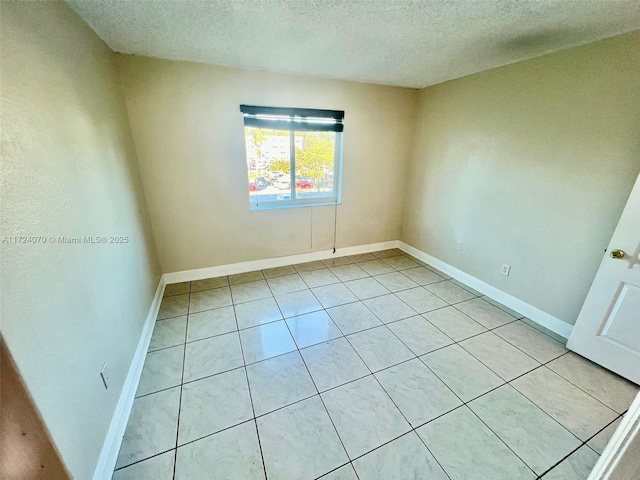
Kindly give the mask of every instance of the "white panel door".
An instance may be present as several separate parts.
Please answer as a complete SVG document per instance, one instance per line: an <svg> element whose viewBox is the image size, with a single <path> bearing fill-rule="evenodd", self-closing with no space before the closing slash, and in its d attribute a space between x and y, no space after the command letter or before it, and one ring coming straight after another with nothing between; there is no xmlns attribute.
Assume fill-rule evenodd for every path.
<svg viewBox="0 0 640 480"><path fill-rule="evenodd" d="M640 385L640 175L632 191L592 285L569 339L567 348Z"/></svg>

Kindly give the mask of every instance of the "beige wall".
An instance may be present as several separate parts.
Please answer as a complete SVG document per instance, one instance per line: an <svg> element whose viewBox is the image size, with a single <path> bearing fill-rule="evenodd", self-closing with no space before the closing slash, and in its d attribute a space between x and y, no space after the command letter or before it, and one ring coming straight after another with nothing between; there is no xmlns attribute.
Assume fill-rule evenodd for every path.
<svg viewBox="0 0 640 480"><path fill-rule="evenodd" d="M38 409L68 469L77 478L91 477L162 269L167 272L332 248L334 207L305 208L255 212L249 210L241 115L237 107L242 103L346 110L343 204L338 208L337 247L401 239L555 316L573 323L640 166L640 32L630 34L448 82L423 91L284 75L182 62L114 55L67 6L56 2L2 2L2 48L0 85L2 120L2 236L27 235L45 236L126 235L131 240L125 245L1 244L1 331ZM98 373L104 361L111 372L110 389L104 390ZM510 278L499 275L502 263L513 265ZM463 251L455 251L455 242L463 241ZM158 246L158 261L150 228Z"/></svg>
<svg viewBox="0 0 640 480"><path fill-rule="evenodd" d="M91 478L159 279L159 271L123 98L118 85L112 52L65 4L54 2L1 2L1 40L2 46L0 86L2 121L2 196L1 235L69 236L84 235L126 235L130 240L126 245L54 244L1 244L1 332L67 468L76 479ZM111 374L109 390L104 389L98 372L105 361Z"/></svg>
<svg viewBox="0 0 640 480"><path fill-rule="evenodd" d="M640 31L436 85L421 92L417 127L408 178L402 236L406 242L573 325L640 167ZM512 265L511 277L500 275L502 263ZM464 242L462 251L455 250L457 240Z"/></svg>
<svg viewBox="0 0 640 480"><path fill-rule="evenodd" d="M345 111L343 202L337 213L337 246L343 247L398 239L400 234L403 186L414 121L416 90L287 75L133 56L121 56L120 63L124 91L161 264L164 272L170 272L329 249L333 247L334 207L301 208L265 211L249 211L249 205L242 116L239 110L239 104L336 109ZM289 234L296 235L296 244L289 244Z"/></svg>

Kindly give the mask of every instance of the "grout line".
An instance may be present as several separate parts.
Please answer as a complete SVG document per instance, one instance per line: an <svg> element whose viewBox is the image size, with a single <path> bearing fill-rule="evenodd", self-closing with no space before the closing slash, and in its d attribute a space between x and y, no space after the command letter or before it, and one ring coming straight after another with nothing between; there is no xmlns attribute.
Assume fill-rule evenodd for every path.
<svg viewBox="0 0 640 480"><path fill-rule="evenodd" d="M345 453L347 459L351 461L349 454L335 424L333 419L330 414L322 396L320 393L316 383L312 376L305 359L300 350L300 348L298 348L298 354L301 358L306 369L308 374L312 381L324 408L327 415L331 422L335 432L340 442ZM342 334L342 332L340 329L331 318L324 308L323 310L330 320ZM295 340L287 322L285 322L292 338L293 338L297 348L298 347L297 342ZM311 289L311 292L320 304L320 301Z"/></svg>
<svg viewBox="0 0 640 480"><path fill-rule="evenodd" d="M131 463L121 467L115 468L113 474L117 471L123 470L132 466L140 463L145 461L176 450L175 448L172 448L168 449L144 458L143 459L137 460ZM174 458L174 469L175 467L175 456Z"/></svg>
<svg viewBox="0 0 640 480"><path fill-rule="evenodd" d="M368 375L349 381L326 390L321 393L317 387L315 381L311 375L311 373L302 354L302 350L316 346L328 343L333 340L337 340L340 338L345 338L351 347L356 353L366 367L369 371L371 376L373 376L383 390L389 397L392 402L396 407L403 417L408 423L411 430L369 451L353 459L351 459L346 463L337 467L331 471L323 474L323 476L328 474L338 469L350 464L355 472L355 467L353 466L353 462L358 459L383 446L396 440L396 439L415 431L425 425L461 407L466 406L475 414L482 422L488 428L495 434L491 429L472 409L468 407L468 404L489 393L499 388L509 385L517 391L521 395L526 399L532 403L538 408L559 424L555 419L548 414L545 410L538 406L538 405L512 386L511 383L521 377L528 374L537 369L546 366L550 363L567 354L568 351L559 356L549 360L545 362L540 362L536 359L533 359L540 364L533 369L523 373L520 375L508 381L507 381L498 375L498 376L504 383L482 394L471 399L467 402L465 402L444 382L442 380L431 368L427 365L421 357L422 357L431 353L448 347L452 345L457 345L471 338L488 333L517 321L520 321L531 328L533 328L538 332L543 334L550 338L554 341L560 343L554 338L547 334L543 331L536 329L528 324L527 322L523 322L522 319L515 318L510 322L491 328L487 328L483 325L478 322L464 312L461 311L456 308L459 312L466 316L471 320L486 328L486 330L482 332L473 335L457 341L453 339L451 344L432 350L426 353L427 354L418 355L406 345L406 343L391 330L388 325L394 323L414 317L419 316L426 321L435 328L448 338L450 338L447 334L443 332L435 325L430 322L424 315L451 306L455 307L455 305L477 298L481 298L482 300L504 312L512 316L509 312L507 312L496 305L492 303L485 300L482 295L477 295L472 292L468 292L475 296L471 299L468 299L457 302L451 304L443 299L447 304L446 306L425 312L421 314L416 312L416 315L412 315L412 316L390 322L385 322L379 319L379 317L373 312L371 312L374 316L380 320L382 324L371 327L355 332L345 335L341 328L334 322L334 323L343 336L333 339L327 340L311 345L301 348L297 344L293 338L294 343L296 346L296 350L302 359L304 364L316 390L318 396L322 402L328 415L341 442L344 449L346 453L346 449L338 433L334 423L333 425L333 420L329 414L323 399L322 398L322 394L335 389L339 388L367 377ZM415 427L415 428L409 423L404 414L397 406L392 398L391 398L378 379L375 374L382 371L392 368L416 359L420 360L422 364L426 366L450 391L462 402L462 404L448 411L443 413L438 416L433 418L426 422ZM381 327L381 326L385 326L411 353L414 356L411 358L395 364L373 372L350 342L348 337L355 334ZM267 359L263 359L257 362L254 362L250 364L246 364L246 361L244 355L242 343L240 335L240 331L237 320L237 316L235 310L236 306L247 302L243 302L235 303L233 300L233 292L230 285L230 276L226 276L227 280L227 287L214 287L217 288L228 288L232 299L232 305L229 305L233 308L236 324L237 330L234 331L238 334L238 336L240 343L243 359L243 364L242 366L227 370L223 372L218 372L215 374L196 379L185 383L184 380L184 373L186 353L186 347L188 343L191 343L209 338L228 334L234 332L227 332L222 334L218 334L200 339L189 341L191 342L186 341L188 333L188 318L191 314L198 313L203 313L201 312L189 312L190 303L192 291L192 282L188 282L189 284L189 292L185 294L170 295L164 298L180 295L188 295L187 315L187 326L185 332L185 339L184 343L177 345L173 345L168 347L164 347L160 349L154 350L151 352L155 352L169 348L171 348L182 345L184 350L183 349L183 354L182 377L181 384L179 385L181 389L180 394L180 398L179 413L180 414L181 403L182 397L182 389L184 385L208 378L240 368L244 368L248 386L249 390L250 399L252 406L253 414L253 418L232 426L191 441L186 443L184 445L198 441L209 436L214 435L220 432L247 422L249 421L253 421L256 427L256 434L258 435L258 439L262 457L262 448L260 444L260 438L259 433L257 427L257 419L270 414L274 412L288 407L295 404L314 397L316 394L280 407L279 408L258 416L255 415L255 410L249 384L247 370L246 366L258 363L275 358L279 356L285 355L292 352L286 352ZM414 267L406 268L402 270L395 269L393 266L394 270L395 271L383 273L375 275L371 275L360 267L359 267L358 263L353 262L345 265L349 265L358 266L367 276L354 279L347 280L343 280L338 277L337 282L318 286L314 287L310 287L306 280L299 274L309 272L317 270L309 270L298 271L294 265L294 269L299 277L305 283L317 301L317 297L312 289L316 288L320 288L325 286L334 285L341 283L350 291L353 291L344 283L360 279L371 278L377 281L383 288L388 288L374 277L383 275L387 275L393 273L398 273L402 274L411 281L417 284L417 286L412 286L392 292L387 293L368 298L363 300L359 299L355 301L326 308L318 301L322 307L318 311L323 311L328 314L327 309L355 303L360 303L366 307L370 311L371 311L368 306L363 301L368 300L371 298L378 298L387 295L392 295L396 296L401 302L406 303L399 297L395 294L397 293L411 289L414 289L420 287L437 296L427 288L428 285L432 285L436 283L442 283L446 281L451 281L451 278L443 278L443 280L438 281L423 285L413 281L412 279L402 273L405 270L409 270L413 268L418 268L423 267L435 274L442 276L441 273L432 270L429 266L425 264L423 265L424 262L418 263L418 267ZM544 475L545 475L559 464L565 459L576 451L583 446L586 445L590 448L587 444L591 440L614 422L623 416L625 414L618 414L618 412L614 412L618 415L613 420L603 427L596 433L590 437L568 455L559 462L550 468L541 475L537 477L539 478ZM177 460L178 437L179 427L179 414L178 418L178 429L176 433L176 448L165 451L159 453L125 466L119 468L119 470L148 459L168 452L175 449L174 460L174 477ZM291 331L284 315L282 315L282 319L269 322L255 326L242 329L243 330L250 328L254 328L258 327L279 321L283 321L287 327L288 330L291 336ZM558 375L565 380L573 385L578 388L585 393L590 397L593 398L609 408L609 407L599 400L587 392L586 392L576 385L575 385L570 381L559 374L550 369L549 370ZM470 352L464 348L464 346L460 345L463 350L471 355L476 360L487 368L494 373L489 366L485 365L481 360L476 357ZM268 298L274 298L275 301L275 296L268 281L264 275L264 273L261 269L262 276L263 274L263 279L267 285L271 293L271 297L265 297ZM526 355L530 357L527 353L523 351L517 346L510 342L506 339L499 336L497 337L506 342ZM135 398L139 398L177 387L175 386L170 387L146 394ZM164 319L160 319L156 321L162 321L180 317L185 316L184 314L182 315L178 315L174 317L169 317ZM519 458L520 458L506 443L496 434L497 437ZM330 272L335 275L331 269L337 267L329 267L325 265ZM270 277L270 279L274 278L278 278L290 274L285 274L274 277ZM290 293L294 293L298 291L303 291L307 289L303 289L301 290L295 290L291 292L287 292L286 294ZM276 304L281 314L282 314L282 310L276 300ZM450 282L455 285L466 290L462 285L458 285L454 282ZM419 434L418 436L427 449L430 451L420 436ZM263 466L266 476L266 470L264 462L264 458L262 458ZM215 310L219 308L225 308L223 307L219 307L214 309L202 310L205 311ZM382 261L386 264L383 259L375 257L376 259ZM242 283L236 285L247 284L252 282L244 282ZM199 291L202 292L213 289L205 289ZM402 255L413 260L412 258L408 257L403 253ZM289 318L293 318L300 315L297 315ZM334 321L329 314L332 322ZM349 458L348 452L346 457ZM527 467L529 466L523 461ZM435 455L432 454L434 458L435 460ZM439 464L438 460L435 461ZM339 257L342 258L347 258L345 257ZM563 426L567 431L566 427ZM356 474L357 477L357 471Z"/></svg>
<svg viewBox="0 0 640 480"><path fill-rule="evenodd" d="M382 389L404 419L410 428L410 432L406 432L402 435L408 434L406 433L414 432L425 446L436 462L440 467L447 477L450 478L447 472L442 466L438 460L432 453L431 451L424 442L411 423L392 398L366 362L364 360L360 354L346 336L344 337L352 348L360 358L365 366L371 373L375 380ZM391 334L395 336L395 334L386 324L384 325ZM400 342L402 342L405 347L413 354L413 351L412 351L396 336ZM410 358L407 362L414 359L414 358ZM366 451L365 456L367 453L371 453ZM415 358L418 358L417 355ZM382 446L376 448L380 448Z"/></svg>
<svg viewBox="0 0 640 480"><path fill-rule="evenodd" d="M413 318L418 317L426 321L435 328L439 330L444 335L451 340L451 343L434 349L422 354L418 354L414 352L408 347L411 352L417 357L421 357L443 349L453 345L455 345L475 337L485 334L501 327L517 321L519 321L514 319L512 322L494 328L490 330L486 330L457 341L449 337L436 326L433 324L421 314L417 314L410 317L405 318L386 323L383 323L347 334L346 335L336 323L336 327L341 331L343 337L352 336L364 332ZM184 382L185 385L191 383L235 370L244 367L240 366L218 372L214 374L208 375ZM300 351L333 341L342 337L338 337L336 338L322 341L314 344L299 348ZM264 361L291 353L293 351L289 351L268 358L245 364L245 366L253 365ZM241 330L246 330L252 328L257 328L266 325L283 321L286 323L286 319L279 319L277 320L254 326L243 329ZM207 339L230 334L236 331L226 332L226 333L191 341L186 343L192 343ZM175 386L168 387L136 397L136 398L140 398L172 388L180 385L173 385ZM375 373L388 369L406 362L412 360L413 358L395 364L376 371ZM540 364L543 365L559 358L569 352L564 352L564 353L544 363ZM162 350L175 347L181 345L175 345L171 347L167 347L148 353L153 353ZM329 316L331 318L330 314L324 308L310 313L315 313L324 310ZM333 387L324 391L328 391L338 387ZM525 373L529 373L536 369L533 369ZM525 374L522 374L513 379L518 378ZM369 310L367 306L363 304L363 306ZM288 319L295 318L297 317L288 317ZM475 357L480 363L483 363ZM354 304L358 302L350 302ZM337 307L329 307L333 309ZM374 316L376 315L372 312L371 312ZM536 362L540 363L537 359ZM508 342L506 339L502 339ZM347 383L339 385L341 386ZM347 304L337 306L342 306ZM514 345L515 348L518 348Z"/></svg>
<svg viewBox="0 0 640 480"><path fill-rule="evenodd" d="M374 373L371 373L363 377L358 378L337 386L333 387L322 392L301 399L265 413L253 418L248 419L233 425L224 428L198 438L189 441L179 446L184 448L184 446L198 441L209 437L251 421L253 421L271 414L314 397L317 395L320 396L324 393L338 388L370 376L375 376L375 374L384 370L400 365L401 364L394 364L396 365L379 370ZM495 387L488 391L472 399L465 403L460 398L461 404L427 421L416 426L412 430L417 430L422 427L456 410L461 407L466 406L467 403L470 403L508 384L509 383L505 383L497 387ZM378 449L411 432L410 431L402 434L384 443L379 446L364 453L353 459L350 463L364 456L373 451ZM615 422L619 417L618 417L605 426L601 429L595 434L586 441L582 442L580 446L575 449L577 449L584 445L603 430L608 427L611 423ZM128 465L120 468L121 469L131 465L145 460L167 452L166 451L151 456ZM415 358L413 358L400 363L406 363L410 361L415 360ZM518 391L518 393L526 398L523 394ZM450 389L446 384L444 385ZM433 374L438 378L436 374ZM347 465L344 464L340 466ZM620 415L621 418L623 415ZM455 392L453 392L455 396ZM174 449L170 449L169 451Z"/></svg>
<svg viewBox="0 0 640 480"><path fill-rule="evenodd" d="M176 471L177 463L177 458L179 435L179 431L181 411L181 406L183 390L184 378L184 372L186 360L186 337L188 330L189 314L187 314L185 336L185 343L183 346L183 351L182 368L181 375L180 392L178 410L178 417L177 421L174 458L173 471L173 479L175 480ZM189 295L187 305L187 313L190 307L191 293L191 281L189 284Z"/></svg>
<svg viewBox="0 0 640 480"><path fill-rule="evenodd" d="M401 292L417 288L421 288L426 289L430 293L437 296L438 295L428 290L427 286L432 285L437 283L450 282L450 280L445 279L438 281L422 285L423 284L417 284L416 286L412 286L395 291L373 296L364 300L369 300L374 298L378 298L387 295L392 294L394 295ZM207 289L200 290L192 293L197 293L225 288L229 288L232 299L232 303L234 306L236 305L248 303L255 301L261 300L261 299L257 299L241 302L237 302L233 300L233 291L231 287L255 282L256 281L266 281L268 286L268 280L262 279L264 280L257 280L249 282L245 282L237 284L230 286L215 287ZM373 275L367 274L366 276L353 279L343 280L342 281L339 277L337 282L332 283L324 285L320 285L312 287L301 277L302 279L310 290L325 287L331 285L335 285L339 283L346 284L344 283L367 278L372 278L377 281L375 277L387 274ZM446 300L439 297L448 304L442 307L437 308L429 311L429 312L442 309L472 300L475 298L481 298L481 296L475 296L472 298L463 300L456 302L450 303ZM201 310L197 312L189 312L174 316L160 319L157 319L157 321L162 321L183 316L184 316L188 313L201 313L207 311L214 310L220 308L224 308L224 306ZM275 295L272 290L271 296L275 298L279 296L306 290L306 289L302 289L298 290L293 290L293 291ZM394 272L387 272L390 273L403 273L399 270L395 270ZM385 288L387 288L382 283L378 282ZM179 294L182 295L191 295L187 293L188 294ZM263 299L271 297L264 297ZM355 303L353 302L346 302L349 303ZM317 271L316 269L311 271ZM356 265L355 263L351 265ZM172 296L177 296L176 294ZM357 301L362 301L361 299Z"/></svg>
<svg viewBox="0 0 640 480"><path fill-rule="evenodd" d="M599 399L592 395L581 387L573 382L573 381L565 377L559 373L549 367L547 367L550 371L557 375L592 398L594 399L613 412L618 415L622 415L620 413ZM569 350L562 355L546 363L551 363L556 360L563 356L572 352Z"/></svg>
<svg viewBox="0 0 640 480"><path fill-rule="evenodd" d="M600 457L601 455L588 445L588 441L589 442L616 421L624 416L625 412L621 414L599 430L594 434L584 441L577 447L564 457L538 476L538 480L542 478L559 465L580 449L586 446L588 448Z"/></svg>
<svg viewBox="0 0 640 480"><path fill-rule="evenodd" d="M551 360L543 365L551 372L572 385L608 409L617 415L621 415L616 411L607 405L602 401L592 395L591 394L572 382L571 380L567 379L547 366L547 364L551 363L559 358L573 352L569 351L564 353L558 357Z"/></svg>
<svg viewBox="0 0 640 480"><path fill-rule="evenodd" d="M351 461L349 461L345 463L336 467L329 471L323 474L318 477L316 477L316 480L319 480L326 477L331 474L342 468L348 466L346 465L351 465L355 473L355 469L353 466ZM357 474L356 472L356 477L359 478Z"/></svg>
<svg viewBox="0 0 640 480"><path fill-rule="evenodd" d="M519 455L514 451L512 449L509 445L490 428L472 409L468 407L468 403L469 403L474 400L475 400L475 398L470 400L466 402L445 382L438 376L436 372L435 372L419 357L417 357L422 363L424 365L441 381L443 385L445 385L462 403L463 401L463 405L458 406L457 408L459 408L463 406L466 406L484 425L502 442L517 458L521 460L524 465L525 465L535 474L529 465L521 459ZM391 329L389 329L393 335L395 335L398 340L404 344L406 348L410 348L394 333ZM435 455L432 454L433 458L434 457L445 473L448 477L446 470L445 470L437 459ZM501 385L481 395L480 396L484 395L504 385L505 384L501 384ZM431 454L431 450L428 447L425 441L422 442L429 451ZM395 405L395 401L391 397L385 389L385 391ZM422 439L415 429L413 429L421 440L423 440ZM381 387L384 389L384 386L378 381L379 382ZM497 377L501 380L504 380L499 376ZM396 404L396 409L397 407L399 411L400 410L398 406ZM410 422L409 425L411 426Z"/></svg>
<svg viewBox="0 0 640 480"><path fill-rule="evenodd" d="M188 441L182 444L180 444L178 448L182 448L186 446L218 434L232 429L250 422L255 422L257 418L253 417L223 428L210 433Z"/></svg>
<svg viewBox="0 0 640 480"><path fill-rule="evenodd" d="M517 455L515 451L513 451L509 445L498 435L493 431L490 426L485 423L483 419L478 416L475 411L469 407L468 406L467 404L470 403L483 396L506 385L510 385L511 387L510 383L519 378L539 368L543 367L557 359L569 353L568 351L559 356L547 361L548 362L540 362L532 357L528 356L537 362L539 365L532 369L525 372L510 380L506 380L499 375L495 372L488 366L486 365L478 358L470 352L465 349L463 345L459 345L464 351L468 353L479 362L487 368L493 373L501 380L506 383L504 383L476 397L471 399L467 402L464 402L450 387L427 365L421 357L433 352L428 352L428 353L421 356L418 356L418 358L441 382L451 390L453 394L457 396L463 403L461 406L467 406L472 412L478 419L494 433L502 442L531 470L532 470L535 475L537 475L537 473L525 462ZM545 410L534 402L521 392L519 390L512 386L516 391L534 405L547 415L547 416L553 420L564 429L567 431L577 439L581 441L577 436L554 418ZM506 324L495 327L491 329L487 329L487 331L483 332L480 333L454 343L456 345L473 337L485 334L503 326L512 323L519 320L514 318L514 320ZM432 421L436 419L434 418L427 422L415 428L419 428ZM396 335L397 338L408 348L409 348L404 342L401 338ZM437 349L439 350L447 347L452 345L448 345ZM606 426L600 430L600 431L607 427ZM390 329L394 335L396 334ZM507 343L511 343L504 339ZM617 419L618 418L614 419L611 423ZM461 407L460 406L459 405L456 409ZM514 344L513 347L517 348ZM583 445L587 443L585 442L584 441ZM460 312L462 313L466 315L464 312ZM451 412L447 412L444 414L449 413ZM589 440L586 441L590 441L590 438ZM502 337L497 337L500 338ZM400 362L403 363L405 362ZM435 417L438 418L440 417Z"/></svg>
<svg viewBox="0 0 640 480"><path fill-rule="evenodd" d="M423 316L436 310L429 311L424 314L418 314L390 322L385 323L376 316L361 300L357 302L351 302L347 304L344 304L328 308L330 309L339 307L355 303L362 303L364 307L380 320L381 324L377 325L353 332L345 334L340 327L336 323L336 327L342 332L343 337L350 336L362 333L377 328L406 320L417 317L420 317L442 333L444 335L451 340L451 343L434 349L427 352L423 354L417 354L410 349L415 356L418 357L424 356L443 349L448 347L452 345L455 345L470 339L487 333L507 325L514 323L519 320L514 319L513 321L506 324L483 331L469 336L457 341L453 339L441 330L435 325L431 323L428 319ZM214 374L201 377L185 382L185 384L191 383L207 378L234 370L241 367L234 367L234 368L226 370L221 371ZM260 327L274 323L282 321L286 322L287 319L295 318L296 316L283 319L283 318L262 324L256 325L251 327L247 327L241 330L241 331ZM234 331L224 333L215 335L187 342L188 343L192 343L232 333L234 333ZM300 348L300 350L303 350L335 340L338 340L337 339L326 340L307 346ZM176 385L172 387L167 387L157 391L148 393L140 396L139 398L171 388L179 385ZM408 361L408 360L393 365L376 371L376 373ZM256 364L268 359L263 359L258 361L245 364L246 366ZM566 352L544 363L546 363L553 361L569 352ZM327 310L327 309L321 309L308 313L313 313L325 310L331 319L331 316ZM175 345L170 347L166 347L162 349L155 350L151 353L166 349L175 347L181 345ZM284 352L286 353L279 354L268 358L275 358L292 352ZM516 348L519 348L507 341L508 340L500 338L510 344ZM467 315L461 312L461 313L466 316ZM540 363L537 359L536 362ZM478 358L478 361L482 362ZM228 308L226 307L220 307L223 308Z"/></svg>
<svg viewBox="0 0 640 480"><path fill-rule="evenodd" d="M250 383L248 378L248 374L246 361L244 353L244 348L242 343L242 339L240 334L236 311L235 310L235 305L233 305L233 309L234 317L236 324L237 329L238 342L240 346L243 364L242 369L244 370L246 383L247 383L248 390L253 416L253 421L255 428L257 438L258 442L265 479L267 478L266 468L257 422L256 417L255 408L251 391Z"/></svg>
<svg viewBox="0 0 640 480"><path fill-rule="evenodd" d="M245 375L246 373L246 364L247 366L246 362L243 366L228 370L223 372L219 372L213 375L212 375L187 382L187 384L190 383L214 376L223 373L240 368L245 368ZM286 405L270 412L266 413L260 416L263 416L273 412L274 411L279 410L286 407L299 402L307 399L312 397L308 397L306 398L298 401L288 405ZM339 387L355 381L359 379L357 379L351 381L344 384L333 387L330 389L325 390L327 391L332 390ZM318 344L310 345L304 348L308 348L312 346L324 343L328 343L328 341L324 341L326 342L319 342ZM287 321L286 323L286 319L278 320L279 321L284 321L290 333L290 331ZM143 395L145 396L150 395L154 393L158 393L160 391L167 390L165 389ZM279 356L285 355L292 352L287 352L280 355L275 356L275 357L271 357L268 359L278 357ZM315 386L315 382L312 377L310 373L307 366L307 371L308 371L311 378ZM267 284L271 292L273 297L273 291L272 291L270 286L267 281ZM321 309L317 311L324 311L328 314L326 311L326 308L321 308ZM181 390L182 393L182 385L185 385L184 381L180 384ZM372 328L377 328L384 325L386 326L386 324L382 323L383 324ZM336 325L336 326L340 332L344 335L344 334L340 328ZM257 362L252 362L254 363L258 363L262 361L269 360L267 359L264 359ZM314 292L312 290L311 292L313 296L317 298ZM276 303L282 315L282 313L279 304ZM235 314L235 304L231 305L234 309L234 316ZM414 360L412 359L417 358L417 356L414 356L416 357L406 360L407 361ZM304 363L306 368L306 362L304 362L304 356L303 358L301 354L301 358L302 358ZM260 417L255 417L255 409L254 412L254 420ZM192 342L187 342L185 341L185 350L186 352L186 343L190 343ZM183 376L184 374L184 359L183 361ZM177 454L177 439L176 441L176 456ZM298 349L296 350L300 353L301 348L297 348ZM384 368L391 368L392 366L396 366L397 364ZM194 440L195 441L196 441L206 437L207 436ZM374 278L370 276L368 277L361 277L364 278ZM244 357L244 353L242 353L243 355L243 362L245 362ZM296 344L296 348L298 346L297 345L294 338L294 344ZM332 420L329 414L329 416L333 425L333 418ZM213 433L209 435L212 435L216 433L219 433L220 431ZM338 436L342 444L342 440L338 434ZM169 387L166 389L171 388L175 388L175 386L173 387ZM236 326L237 324L237 315L236 317ZM242 350L242 344L240 340L241 348ZM322 401L322 399L320 395L318 392L318 394ZM185 445L189 443L193 443L188 441ZM412 350L411 353L415 355L415 354ZM341 281L337 283L341 283L345 283ZM372 312L373 315L376 316L375 313ZM251 399L252 403L252 409L253 407L253 402ZM175 461L174 463L174 471L175 469ZM356 303L355 301L353 302L348 302L351 303ZM200 312L192 312L195 313L202 313ZM368 308L365 304L365 308L367 308L368 310ZM186 314L190 316L191 313ZM360 379L364 378L366 377L360 377ZM316 387L316 391L318 391L317 386ZM264 458L263 460L263 467L264 465ZM188 333L188 330L185 334L185 335ZM367 368L371 371L367 365ZM293 292L287 292L290 293L295 293ZM256 328L254 327L248 327L251 328ZM357 351L355 352L359 355ZM248 376L247 378L247 383L248 381ZM326 404L325 406L325 411L326 409ZM221 288L225 288L223 287L218 287ZM288 317L291 318L295 318L293 317ZM239 335L239 329L237 332L238 332ZM170 347L165 347L168 348L172 348ZM380 371L385 370L381 369ZM249 283L251 282L247 282L245 283ZM190 297L189 295L189 299L190 301ZM223 308L225 307L221 307L219 308ZM214 310L216 309L212 309L210 310ZM272 323L274 322L270 322L268 323ZM324 406L324 402L323 400L323 404ZM256 423L256 427L257 429L257 425ZM334 424L334 428L335 430L335 426ZM344 449L344 445L343 443L343 447ZM347 453L347 457L348 459L348 455ZM351 345L350 341L349 344ZM358 301L362 302L359 300L358 300ZM416 316L420 314L415 315ZM329 318L331 318L330 315ZM185 338L186 341L186 335ZM242 302L245 303L247 302ZM336 305L339 306L341 305ZM171 317L174 318L176 317ZM407 317L410 318L412 317ZM231 333L233 332L228 332ZM353 332L356 333L358 332ZM215 335L218 336L220 335ZM334 340L336 339L331 339ZM400 362L403 363L405 362ZM366 362L365 365L366 367ZM231 428L233 427L228 427ZM258 436L259 438L259 433ZM345 451L346 453L346 448ZM265 471L266 473L266 468Z"/></svg>

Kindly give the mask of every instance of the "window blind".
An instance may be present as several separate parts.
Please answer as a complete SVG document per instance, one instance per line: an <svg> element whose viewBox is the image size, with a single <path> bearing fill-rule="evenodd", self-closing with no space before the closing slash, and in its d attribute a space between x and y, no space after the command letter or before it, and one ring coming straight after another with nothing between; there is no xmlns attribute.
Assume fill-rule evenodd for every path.
<svg viewBox="0 0 640 480"><path fill-rule="evenodd" d="M269 107L246 105L240 105L240 109L243 114L245 126L271 129L303 131L326 131L343 132L344 126L344 111L297 108Z"/></svg>

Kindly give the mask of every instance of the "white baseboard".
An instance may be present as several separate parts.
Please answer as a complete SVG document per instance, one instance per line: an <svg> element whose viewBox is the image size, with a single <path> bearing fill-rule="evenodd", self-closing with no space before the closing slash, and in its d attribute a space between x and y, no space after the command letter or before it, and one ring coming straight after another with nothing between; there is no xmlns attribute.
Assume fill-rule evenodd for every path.
<svg viewBox="0 0 640 480"><path fill-rule="evenodd" d="M93 480L107 480L111 478L131 411L154 326L166 284L198 280L283 266L349 255L353 255L394 248L398 248L423 261L467 285L565 338L571 333L571 325L452 266L401 241L390 241L336 249L335 254L330 250L237 263L169 273L162 275L142 331L138 345L126 379L93 476Z"/></svg>
<svg viewBox="0 0 640 480"><path fill-rule="evenodd" d="M442 261L403 242L397 240L336 249L335 255L332 250L326 250L302 254L250 261L204 268L168 273L163 275L164 284L178 283L241 273L307 262L341 256L365 253L393 248L398 248L429 264L474 289L495 300L564 338L568 338L573 326L541 310Z"/></svg>
<svg viewBox="0 0 640 480"><path fill-rule="evenodd" d="M111 480L131 411L148 349L166 284L161 277L150 308L130 367L118 402L93 476L93 480Z"/></svg>
<svg viewBox="0 0 640 480"><path fill-rule="evenodd" d="M414 247L403 242L398 242L398 248L423 261L498 302L557 334L567 339L571 333L573 327L572 325L549 314L529 304L458 269Z"/></svg>
<svg viewBox="0 0 640 480"><path fill-rule="evenodd" d="M372 252L386 249L397 248L400 242L396 240L391 241L341 248L337 248L335 254L330 250L326 250L301 254L257 260L237 263L169 273L164 274L163 278L166 284L177 283L204 279L277 267L290 265L348 255L353 255Z"/></svg>

